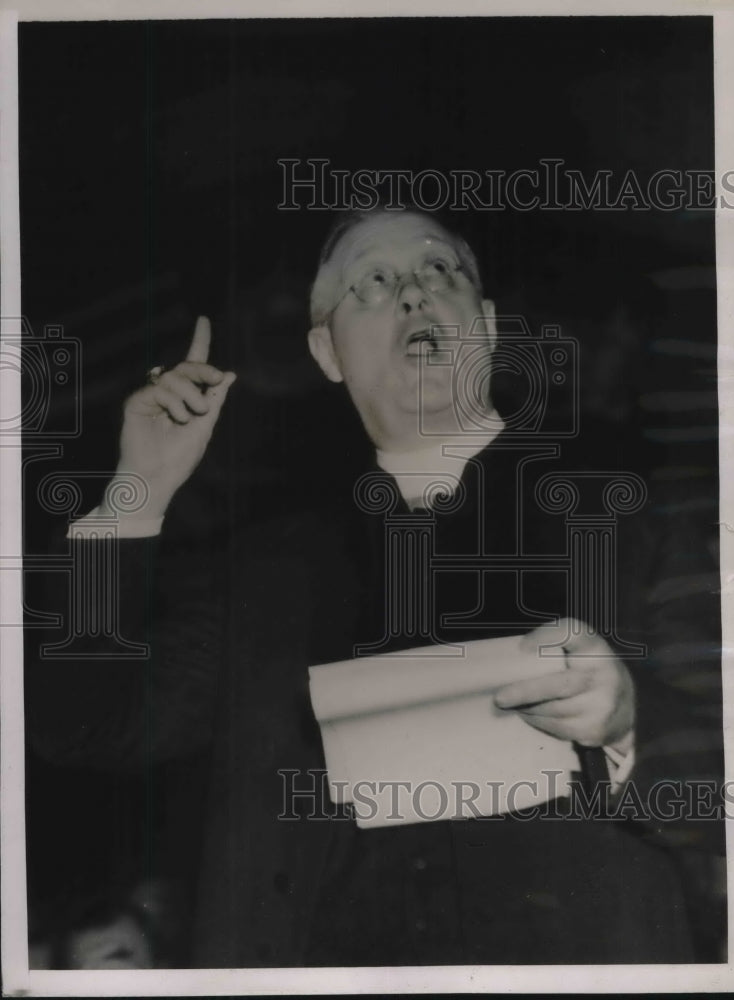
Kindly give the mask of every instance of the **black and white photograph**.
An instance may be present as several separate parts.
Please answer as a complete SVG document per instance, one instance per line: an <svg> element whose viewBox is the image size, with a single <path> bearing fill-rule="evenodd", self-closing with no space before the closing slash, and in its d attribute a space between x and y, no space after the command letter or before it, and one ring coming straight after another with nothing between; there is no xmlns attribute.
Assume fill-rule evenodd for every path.
<svg viewBox="0 0 734 1000"><path fill-rule="evenodd" d="M2 381L3 539L3 964L7 995L123 995L285 992L563 992L580 983L596 992L729 988L726 823L734 814L734 785L725 772L722 602L728 593L726 495L723 332L728 215L734 218L734 162L722 158L721 16L686 13L554 13L430 10L310 14L305 7L157 15L154 3L126 19L106 9L3 23L4 68Z"/></svg>

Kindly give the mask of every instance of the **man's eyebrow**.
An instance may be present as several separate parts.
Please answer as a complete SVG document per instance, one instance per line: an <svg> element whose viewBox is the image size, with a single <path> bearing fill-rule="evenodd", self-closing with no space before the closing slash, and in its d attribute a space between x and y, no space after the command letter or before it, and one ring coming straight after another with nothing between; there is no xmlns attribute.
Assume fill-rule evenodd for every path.
<svg viewBox="0 0 734 1000"><path fill-rule="evenodd" d="M361 259L369 255L374 252L374 245L366 248L358 252L352 259L351 263L354 263Z"/></svg>
<svg viewBox="0 0 734 1000"><path fill-rule="evenodd" d="M355 267L362 261L372 258L374 262L381 263L380 249L373 246L365 249L359 252L346 263L341 266L340 273L342 278L354 271Z"/></svg>

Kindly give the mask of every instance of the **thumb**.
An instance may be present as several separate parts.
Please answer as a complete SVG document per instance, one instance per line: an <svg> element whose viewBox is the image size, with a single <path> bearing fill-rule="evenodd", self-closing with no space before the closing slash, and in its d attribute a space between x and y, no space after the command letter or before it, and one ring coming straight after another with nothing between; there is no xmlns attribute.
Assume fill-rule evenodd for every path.
<svg viewBox="0 0 734 1000"><path fill-rule="evenodd" d="M563 647L569 632L565 620L556 623L543 624L520 637L519 648L523 651L529 653L535 653L540 656L542 646L557 646L559 655L563 655Z"/></svg>
<svg viewBox="0 0 734 1000"><path fill-rule="evenodd" d="M574 618L562 619L559 624L565 628L567 635L563 641L565 649L570 659L574 657L580 658L572 665L583 666L584 659L588 658L592 659L614 655L604 638L585 622Z"/></svg>
<svg viewBox="0 0 734 1000"><path fill-rule="evenodd" d="M544 624L522 636L520 640L520 648L527 652L537 650L540 656L540 646L555 646L563 650L570 656L601 656L607 648L603 639L585 622L575 618L562 618L555 624Z"/></svg>

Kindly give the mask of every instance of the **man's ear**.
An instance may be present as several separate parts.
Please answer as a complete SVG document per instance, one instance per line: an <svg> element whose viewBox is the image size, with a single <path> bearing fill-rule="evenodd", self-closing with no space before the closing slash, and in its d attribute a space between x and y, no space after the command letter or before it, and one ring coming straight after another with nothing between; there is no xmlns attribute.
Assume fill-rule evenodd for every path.
<svg viewBox="0 0 734 1000"><path fill-rule="evenodd" d="M312 328L308 334L308 343L311 354L327 378L333 382L342 382L343 378L334 350L331 332L328 327L323 325Z"/></svg>
<svg viewBox="0 0 734 1000"><path fill-rule="evenodd" d="M482 299L482 313L484 320L491 351L495 349L497 342L496 314L494 301L490 299Z"/></svg>

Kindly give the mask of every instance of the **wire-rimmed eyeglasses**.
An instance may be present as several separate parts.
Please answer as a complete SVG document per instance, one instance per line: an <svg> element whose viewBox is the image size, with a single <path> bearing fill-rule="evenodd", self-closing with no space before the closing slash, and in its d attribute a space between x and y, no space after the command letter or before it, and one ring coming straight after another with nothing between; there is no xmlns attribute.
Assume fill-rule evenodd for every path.
<svg viewBox="0 0 734 1000"><path fill-rule="evenodd" d="M358 301L370 308L378 307L393 297L406 278L412 278L422 290L435 294L441 294L455 288L455 274L463 269L462 264L453 262L445 257L432 257L423 262L419 267L400 274L381 266L370 268L346 289L333 308L331 314L335 311L348 294L353 293Z"/></svg>

